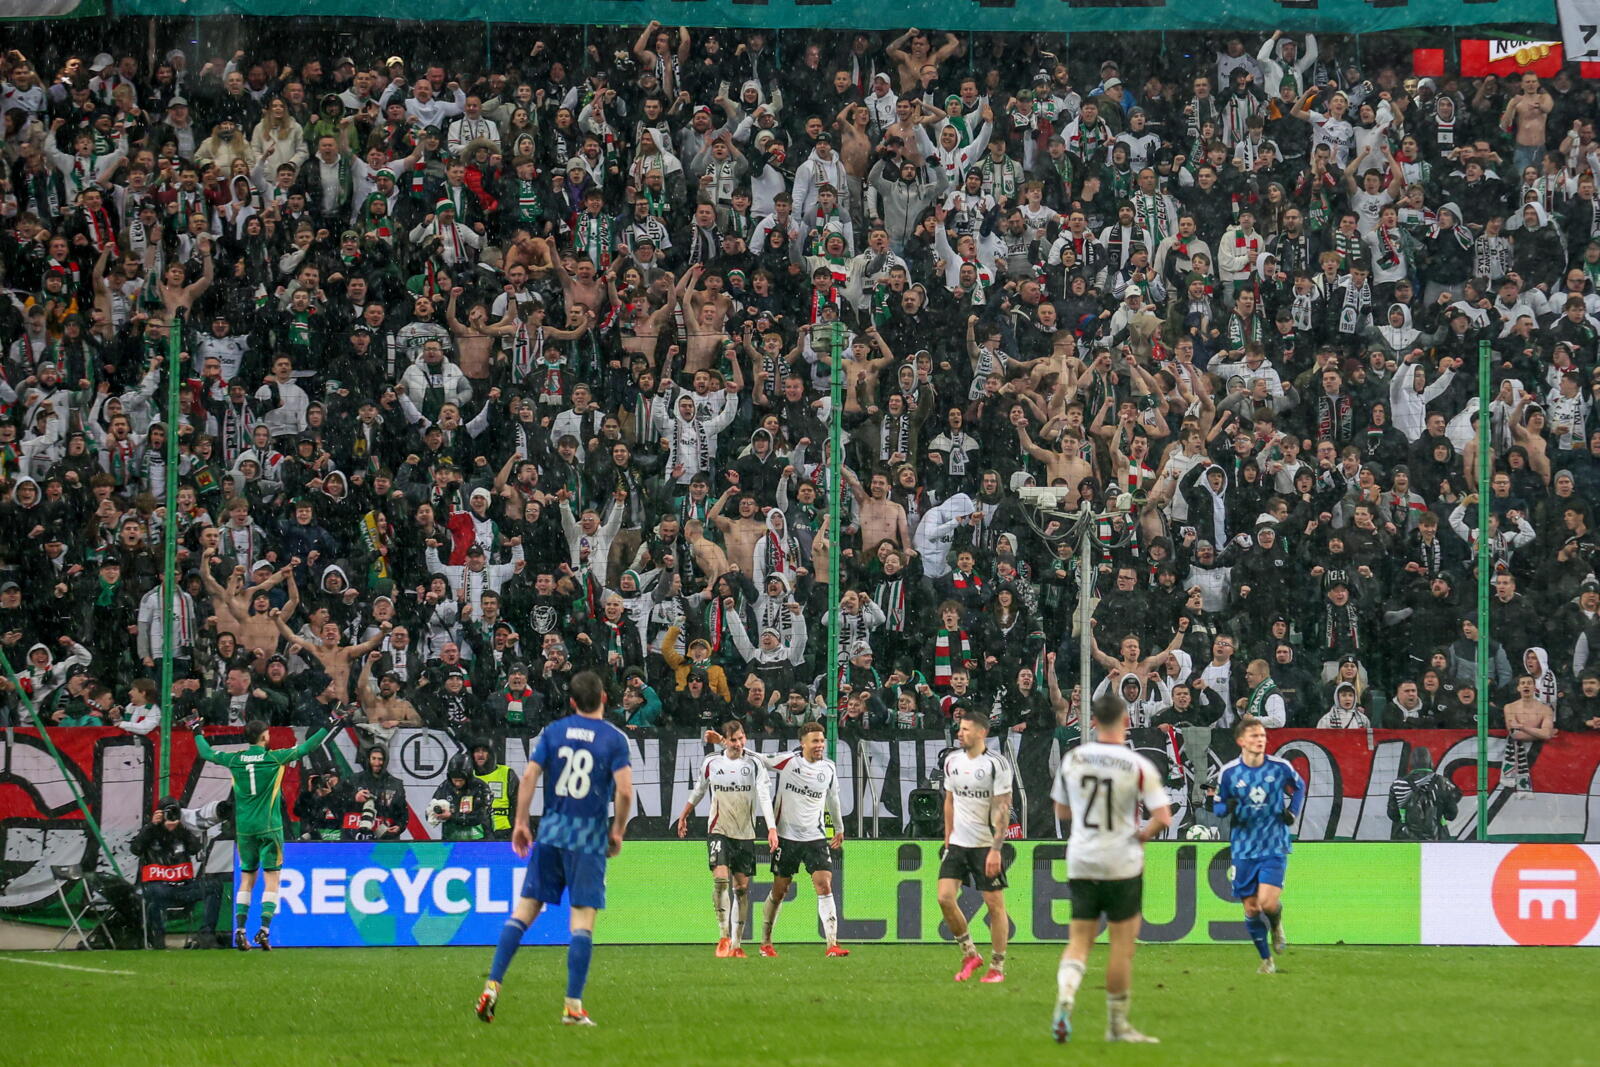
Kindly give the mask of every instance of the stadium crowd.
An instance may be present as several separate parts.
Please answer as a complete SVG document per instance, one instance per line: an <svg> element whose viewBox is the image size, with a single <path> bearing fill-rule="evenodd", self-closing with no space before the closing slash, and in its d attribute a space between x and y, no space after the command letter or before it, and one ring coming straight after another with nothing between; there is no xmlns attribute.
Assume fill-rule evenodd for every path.
<svg viewBox="0 0 1600 1067"><path fill-rule="evenodd" d="M1136 725L1229 725L1247 711L1278 727L1473 726L1476 425L1491 420L1493 594L1489 684L1515 741L1600 727L1600 582L1595 578L1600 244L1595 93L1576 78L1417 78L1392 65L1363 70L1306 38L1227 39L1186 70L998 35L975 50L943 32L829 34L776 54L772 34L651 25L577 45L557 34L486 69L449 69L427 60L243 50L228 56L4 56L3 372L0 635L21 683L48 722L152 731L159 719L163 492L176 477L182 591L174 625L180 712L216 724L318 725L346 705L375 742L424 724L475 740L534 731L561 711L575 669L605 674L619 724L639 730L745 721L752 734L782 735L825 710L826 641L841 643L844 733L940 728L960 703L988 710L1036 771L1054 738L1076 738L1078 640L1092 640L1096 687L1125 697ZM1128 507L1096 522L1093 632L1075 633L1076 543L1017 491L1060 486L1060 509ZM829 479L830 375L843 375L844 478ZM1481 343L1491 349L1496 399L1479 411L1475 371ZM842 545L841 614L827 618L830 542ZM181 375L181 419L164 421L169 374Z"/></svg>

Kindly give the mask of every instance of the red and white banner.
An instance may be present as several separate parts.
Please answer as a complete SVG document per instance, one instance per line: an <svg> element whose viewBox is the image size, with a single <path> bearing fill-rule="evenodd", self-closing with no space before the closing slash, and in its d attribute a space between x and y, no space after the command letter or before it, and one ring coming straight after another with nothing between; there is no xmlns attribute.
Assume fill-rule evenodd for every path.
<svg viewBox="0 0 1600 1067"><path fill-rule="evenodd" d="M1514 844L1424 845L1422 851L1421 941L1425 944L1600 946L1600 847L1556 842Z"/></svg>
<svg viewBox="0 0 1600 1067"><path fill-rule="evenodd" d="M1371 731L1277 730L1269 737L1269 750L1293 763L1308 784L1308 801L1297 837L1307 840L1382 840L1390 837L1387 801L1390 784L1403 774L1411 748L1427 748L1437 769L1463 793L1460 811L1450 825L1450 837L1466 842L1475 836L1477 784L1477 736L1467 731ZM1600 841L1600 734L1561 733L1551 741L1533 745L1528 754L1529 790L1516 790L1501 782L1500 767L1505 751L1505 738L1491 736L1488 742L1488 831L1491 837L1541 840ZM1213 749L1221 746L1219 730L1213 736Z"/></svg>

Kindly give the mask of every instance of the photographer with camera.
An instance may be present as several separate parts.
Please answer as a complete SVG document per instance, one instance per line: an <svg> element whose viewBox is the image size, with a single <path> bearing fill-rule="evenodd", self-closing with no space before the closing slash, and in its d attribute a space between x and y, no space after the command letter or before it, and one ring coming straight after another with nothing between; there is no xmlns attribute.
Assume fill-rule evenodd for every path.
<svg viewBox="0 0 1600 1067"><path fill-rule="evenodd" d="M150 822L134 837L129 849L139 861L138 881L146 912L148 935L147 948L165 949L165 910L176 905L204 902L201 927L187 943L190 948L208 947L217 943L222 885L216 880L202 876L203 856L206 846L200 835L184 825L182 808L170 795L160 800Z"/></svg>
<svg viewBox="0 0 1600 1067"><path fill-rule="evenodd" d="M1387 809L1392 825L1391 840L1438 841L1444 839L1448 822L1456 817L1461 793L1459 789L1435 770L1432 756L1428 749L1419 746L1412 749L1408 763L1409 771L1390 785Z"/></svg>
<svg viewBox="0 0 1600 1067"><path fill-rule="evenodd" d="M350 791L343 785L338 767L332 767L324 773L306 775L306 790L297 798L294 810L294 818L300 825L300 841L339 841L351 807Z"/></svg>
<svg viewBox="0 0 1600 1067"><path fill-rule="evenodd" d="M346 808L343 835L347 840L363 841L378 840L397 840L406 828L408 817L404 786L399 778L388 772L388 752L380 745L372 745L361 752L361 768L350 783L351 794Z"/></svg>
<svg viewBox="0 0 1600 1067"><path fill-rule="evenodd" d="M465 753L459 753L449 762L446 778L437 788L428 809L427 818L430 825L442 827L441 836L444 841L477 841L491 838L493 831L492 813L494 798L489 786L474 775L472 761Z"/></svg>

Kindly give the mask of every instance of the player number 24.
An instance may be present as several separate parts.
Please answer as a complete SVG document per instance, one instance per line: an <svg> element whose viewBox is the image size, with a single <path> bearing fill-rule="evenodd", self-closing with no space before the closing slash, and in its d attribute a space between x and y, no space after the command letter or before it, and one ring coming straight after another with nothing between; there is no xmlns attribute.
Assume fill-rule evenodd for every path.
<svg viewBox="0 0 1600 1067"><path fill-rule="evenodd" d="M1079 785L1090 794L1085 809L1084 825L1087 829L1109 829L1113 821L1113 779L1084 775ZM1094 811L1096 802L1103 795L1106 822L1103 826L1094 821Z"/></svg>
<svg viewBox="0 0 1600 1067"><path fill-rule="evenodd" d="M558 756L563 762L563 767L556 784L556 796L584 799L589 793L591 786L591 774L593 766L593 754L587 749L574 749L569 746L563 746L558 751Z"/></svg>

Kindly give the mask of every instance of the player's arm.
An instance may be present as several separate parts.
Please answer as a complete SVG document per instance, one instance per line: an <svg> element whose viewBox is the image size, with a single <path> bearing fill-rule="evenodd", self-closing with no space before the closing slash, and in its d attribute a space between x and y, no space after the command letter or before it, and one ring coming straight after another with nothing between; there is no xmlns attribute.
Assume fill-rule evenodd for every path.
<svg viewBox="0 0 1600 1067"><path fill-rule="evenodd" d="M292 748L269 751L267 755L270 760L279 764L286 764L294 762L320 746L331 732L331 727L323 727Z"/></svg>
<svg viewBox="0 0 1600 1067"><path fill-rule="evenodd" d="M613 771L614 791L614 812L607 855L613 858L620 852L631 813L634 796L631 765L625 765Z"/></svg>
<svg viewBox="0 0 1600 1067"><path fill-rule="evenodd" d="M770 850L779 847L772 801L772 790L770 776L764 763L757 775L756 788L757 801L759 813L765 820L767 828L767 839Z"/></svg>
<svg viewBox="0 0 1600 1067"><path fill-rule="evenodd" d="M1149 809L1150 819L1137 833L1138 840L1141 844L1146 843L1158 837L1172 825L1172 821L1170 807L1164 802L1161 806Z"/></svg>
<svg viewBox="0 0 1600 1067"><path fill-rule="evenodd" d="M844 841L843 825L837 774L835 773L830 782L826 798L826 809L836 830L830 844L833 849L841 849Z"/></svg>
<svg viewBox="0 0 1600 1067"><path fill-rule="evenodd" d="M1290 771L1291 777L1285 788L1288 793L1288 805L1282 816L1284 823L1292 826L1299 816L1304 806L1306 795L1306 789L1305 782L1291 766Z"/></svg>
<svg viewBox="0 0 1600 1067"><path fill-rule="evenodd" d="M1140 798L1150 817L1148 822L1138 831L1137 838L1142 845L1163 834L1172 824L1170 805L1165 791L1160 782L1160 777L1153 763L1144 761L1139 780Z"/></svg>
<svg viewBox="0 0 1600 1067"><path fill-rule="evenodd" d="M676 821L679 837L684 838L687 833L687 819L695 807L710 789L709 772L710 756L702 764L702 769L694 790L686 802Z"/></svg>
<svg viewBox="0 0 1600 1067"><path fill-rule="evenodd" d="M534 758L530 758L521 777L517 795L512 844L515 854L520 858L526 858L531 850L532 836L529 826L529 810L537 783L542 773L542 765ZM543 745L536 746L535 757L543 756ZM631 769L629 775L629 796L631 804Z"/></svg>
<svg viewBox="0 0 1600 1067"><path fill-rule="evenodd" d="M1002 866L1002 848L1009 823L1011 796L1008 776L1007 781L1007 791L1003 793L997 792L992 795L990 809L990 822L993 832L992 842L985 861L985 871L991 877L999 876Z"/></svg>
<svg viewBox="0 0 1600 1067"><path fill-rule="evenodd" d="M197 730L194 734L196 749L202 759L231 769L239 765L236 753L226 752L220 752L212 748L202 733Z"/></svg>
<svg viewBox="0 0 1600 1067"><path fill-rule="evenodd" d="M954 821L954 802L953 793L946 789L944 797L944 834L943 849L948 850L950 843Z"/></svg>

